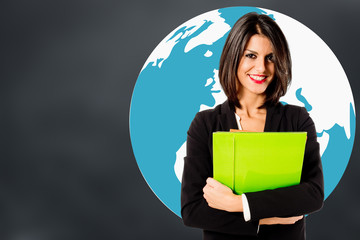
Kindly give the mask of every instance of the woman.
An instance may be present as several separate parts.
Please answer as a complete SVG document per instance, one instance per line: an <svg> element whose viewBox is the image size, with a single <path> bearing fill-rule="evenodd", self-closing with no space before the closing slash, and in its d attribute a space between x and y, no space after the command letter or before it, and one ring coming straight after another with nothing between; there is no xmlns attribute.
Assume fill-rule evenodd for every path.
<svg viewBox="0 0 360 240"><path fill-rule="evenodd" d="M225 43L220 62L219 75L220 81L228 100L214 109L200 112L196 115L188 131L187 144L187 156L185 157L181 197L181 213L185 225L203 229L204 239L252 239L301 240L305 239L305 222L304 215L318 210L322 207L324 195L323 190L323 176L318 143L314 124L305 108L289 105L282 105L278 99L285 94L291 81L291 61L290 54L286 40L280 28L269 16L250 13L240 18L233 27ZM248 131L267 132L307 131L307 139L300 185L271 190L235 195L231 189L213 179L212 154L212 133L218 131L227 131L238 128Z"/></svg>

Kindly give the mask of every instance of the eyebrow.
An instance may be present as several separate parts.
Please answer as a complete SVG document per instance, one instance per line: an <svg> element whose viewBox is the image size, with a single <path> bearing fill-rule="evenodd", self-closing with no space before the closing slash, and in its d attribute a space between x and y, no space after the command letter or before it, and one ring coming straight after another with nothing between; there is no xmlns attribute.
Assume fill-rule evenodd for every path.
<svg viewBox="0 0 360 240"><path fill-rule="evenodd" d="M243 52L247 51L254 54L258 54L256 51L248 49L244 49L246 50ZM270 53L265 56L274 55L274 53L272 52Z"/></svg>
<svg viewBox="0 0 360 240"><path fill-rule="evenodd" d="M245 51L252 52L250 53L259 54L257 52L249 49L245 49Z"/></svg>

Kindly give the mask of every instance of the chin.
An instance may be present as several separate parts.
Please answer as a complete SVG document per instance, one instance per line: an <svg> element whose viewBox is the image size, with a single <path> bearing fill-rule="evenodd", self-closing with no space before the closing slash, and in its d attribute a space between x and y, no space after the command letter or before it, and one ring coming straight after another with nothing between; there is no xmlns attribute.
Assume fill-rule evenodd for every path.
<svg viewBox="0 0 360 240"><path fill-rule="evenodd" d="M255 89L254 89L251 91L255 94L260 95L265 95L266 88L260 88L262 89L257 88Z"/></svg>

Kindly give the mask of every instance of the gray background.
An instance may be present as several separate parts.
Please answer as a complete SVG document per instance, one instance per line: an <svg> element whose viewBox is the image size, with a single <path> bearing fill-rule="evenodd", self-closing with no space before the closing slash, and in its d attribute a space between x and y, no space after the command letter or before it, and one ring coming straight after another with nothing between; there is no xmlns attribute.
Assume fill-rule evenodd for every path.
<svg viewBox="0 0 360 240"><path fill-rule="evenodd" d="M285 14L303 23L320 36L334 52L344 68L352 87L356 106L360 106L359 83L358 79L360 48L359 15L360 3L352 0L300 0L296 1L280 0L184 0L84 1L75 0L53 1L13 1L0 2L1 48L1 101L0 222L0 239L23 240L86 239L201 239L201 230L184 227L180 219L163 205L151 191L144 180L138 168L132 152L128 127L128 115L132 91L141 68L152 51L165 36L182 23L204 12L228 6L256 6L271 9ZM308 217L308 239L358 239L360 200L359 176L360 168L358 147L354 147L351 159L344 176L338 186L325 203L323 210ZM309 58L317 57L316 52L308 52ZM319 71L331 71L331 69L319 69ZM354 146L358 145L357 137Z"/></svg>

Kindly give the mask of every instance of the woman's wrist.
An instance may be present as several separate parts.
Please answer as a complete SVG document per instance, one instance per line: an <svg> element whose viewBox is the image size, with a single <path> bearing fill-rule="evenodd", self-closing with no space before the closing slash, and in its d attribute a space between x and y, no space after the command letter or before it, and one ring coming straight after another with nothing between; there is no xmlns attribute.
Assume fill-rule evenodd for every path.
<svg viewBox="0 0 360 240"><path fill-rule="evenodd" d="M298 221L302 219L304 216L300 215L302 216L286 217L276 217L260 219L259 221L259 225L273 225L278 224L287 225L294 224Z"/></svg>
<svg viewBox="0 0 360 240"><path fill-rule="evenodd" d="M232 212L243 212L243 207L242 196L240 195L233 194L233 195L230 200L229 203L229 210L227 211Z"/></svg>

